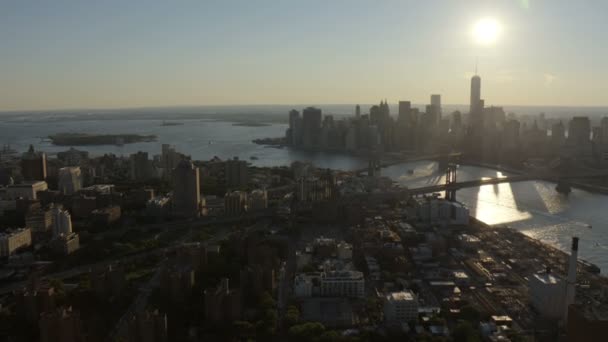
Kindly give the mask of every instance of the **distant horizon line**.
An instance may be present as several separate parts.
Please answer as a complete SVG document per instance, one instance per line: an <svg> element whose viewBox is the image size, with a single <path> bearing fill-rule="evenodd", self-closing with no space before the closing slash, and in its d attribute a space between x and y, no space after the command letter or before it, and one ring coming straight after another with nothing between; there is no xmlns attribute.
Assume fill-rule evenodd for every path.
<svg viewBox="0 0 608 342"><path fill-rule="evenodd" d="M72 107L41 109L0 109L0 114L14 114L23 113L46 112L68 112L91 111L109 111L132 110L161 109L197 108L222 107L258 107L279 106L300 108L330 106L354 106L358 105L373 106L377 103L339 103L291 104L285 104L275 103L273 104L209 104L187 105L170 105L148 106L103 107L95 107L91 108L83 107ZM604 105L539 105L537 104L531 105L509 104L489 105L488 107L519 107L542 108L571 108L608 109L608 104ZM469 106L469 104L442 104L442 106ZM429 105L428 103L411 103L412 106L424 106ZM399 100L392 103L398 106ZM392 104L389 102L389 106Z"/></svg>

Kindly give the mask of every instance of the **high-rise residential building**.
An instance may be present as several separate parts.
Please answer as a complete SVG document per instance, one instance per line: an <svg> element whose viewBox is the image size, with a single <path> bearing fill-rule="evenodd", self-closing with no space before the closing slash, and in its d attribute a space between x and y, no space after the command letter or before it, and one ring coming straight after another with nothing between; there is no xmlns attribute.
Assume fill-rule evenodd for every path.
<svg viewBox="0 0 608 342"><path fill-rule="evenodd" d="M58 238L62 236L68 236L72 231L72 226L71 217L70 213L66 210L64 210L59 207L54 207L52 210L52 222L53 238Z"/></svg>
<svg viewBox="0 0 608 342"><path fill-rule="evenodd" d="M268 198L266 190L256 189L251 192L248 199L249 201L248 207L248 211L257 211L266 209L268 206Z"/></svg>
<svg viewBox="0 0 608 342"><path fill-rule="evenodd" d="M25 182L21 184L14 184L6 186L6 191L4 195L4 199L10 200L14 200L20 198L32 200L36 200L38 197L38 193L42 191L46 191L49 187L45 181L31 181L29 182Z"/></svg>
<svg viewBox="0 0 608 342"><path fill-rule="evenodd" d="M573 117L569 123L568 134L568 144L576 146L581 146L586 144L590 141L591 125L590 121L588 117L580 117Z"/></svg>
<svg viewBox="0 0 608 342"><path fill-rule="evenodd" d="M338 297L363 298L365 295L365 280L362 272L356 271L332 271L323 273L320 283L320 292L321 296Z"/></svg>
<svg viewBox="0 0 608 342"><path fill-rule="evenodd" d="M399 326L404 323L407 323L411 321L416 321L418 318L418 301L416 295L410 291L402 291L400 292L394 292L389 294L385 297L384 308L384 317L386 324L394 326Z"/></svg>
<svg viewBox="0 0 608 342"><path fill-rule="evenodd" d="M42 181L46 180L47 176L47 163L46 154L42 152L36 152L31 144L29 150L22 155L21 162L21 172L25 181Z"/></svg>
<svg viewBox="0 0 608 342"><path fill-rule="evenodd" d="M148 157L148 152L140 152L133 154L131 154L129 158L129 171L131 179L137 181L144 181L149 179L153 177L153 169L152 164Z"/></svg>
<svg viewBox="0 0 608 342"><path fill-rule="evenodd" d="M247 205L247 193L243 191L233 191L225 194L224 199L224 209L225 215L230 216L237 216L242 214L246 212L248 208Z"/></svg>
<svg viewBox="0 0 608 342"><path fill-rule="evenodd" d="M289 112L289 125L288 134L289 142L293 146L300 146L302 139L302 120L298 111L294 109Z"/></svg>
<svg viewBox="0 0 608 342"><path fill-rule="evenodd" d="M7 257L14 254L19 250L27 247L31 245L32 241L31 234L31 230L28 228L19 228L21 229L10 230L10 229L0 233L0 257Z"/></svg>
<svg viewBox="0 0 608 342"><path fill-rule="evenodd" d="M199 169L189 160L183 159L173 171L173 212L176 216L187 217L196 217L200 216L201 203L200 188Z"/></svg>
<svg viewBox="0 0 608 342"><path fill-rule="evenodd" d="M82 187L82 175L80 167L66 167L59 169L58 181L58 185L59 191L65 195L70 195L75 193L79 191Z"/></svg>
<svg viewBox="0 0 608 342"><path fill-rule="evenodd" d="M601 143L604 145L608 145L608 117L603 117L600 122L601 134Z"/></svg>
<svg viewBox="0 0 608 342"><path fill-rule="evenodd" d="M430 99L431 101L431 108L432 106L434 112L437 117L436 120L437 122L441 121L442 117L441 94L432 94Z"/></svg>
<svg viewBox="0 0 608 342"><path fill-rule="evenodd" d="M71 147L69 150L57 153L57 158L63 162L65 166L81 166L81 163L89 158L89 153L86 151L81 151Z"/></svg>
<svg viewBox="0 0 608 342"><path fill-rule="evenodd" d="M129 342L164 342L168 341L167 332L168 327L166 314L161 314L156 310L152 312L148 311L133 314L128 323L128 330Z"/></svg>
<svg viewBox="0 0 608 342"><path fill-rule="evenodd" d="M50 312L56 310L56 297L55 288L51 285L49 281L45 279L46 280L32 282L28 285L14 291L14 295L16 304L16 313L19 318L30 323L37 323L40 317L40 314L44 312Z"/></svg>
<svg viewBox="0 0 608 342"><path fill-rule="evenodd" d="M71 307L66 309L64 308L49 312L42 313L39 320L40 338L40 342L80 342L85 341L80 315L73 311Z"/></svg>
<svg viewBox="0 0 608 342"><path fill-rule="evenodd" d="M229 284L229 279L223 278L217 288L209 288L204 291L205 315L206 321L213 323L238 320L242 315L242 299L241 292L235 289L230 289Z"/></svg>
<svg viewBox="0 0 608 342"><path fill-rule="evenodd" d="M316 108L312 107L308 107L303 110L302 127L302 138L303 146L309 148L318 146L322 118L322 113L321 109Z"/></svg>
<svg viewBox="0 0 608 342"><path fill-rule="evenodd" d="M226 184L227 188L231 189L238 188L248 185L249 178L247 162L243 160L239 160L239 157L233 157L235 158L226 160L225 165L225 174Z"/></svg>
<svg viewBox="0 0 608 342"><path fill-rule="evenodd" d="M180 153L176 152L175 148L167 144L163 144L162 147L160 159L162 170L163 168L163 179L171 179L172 172L184 158L184 156Z"/></svg>

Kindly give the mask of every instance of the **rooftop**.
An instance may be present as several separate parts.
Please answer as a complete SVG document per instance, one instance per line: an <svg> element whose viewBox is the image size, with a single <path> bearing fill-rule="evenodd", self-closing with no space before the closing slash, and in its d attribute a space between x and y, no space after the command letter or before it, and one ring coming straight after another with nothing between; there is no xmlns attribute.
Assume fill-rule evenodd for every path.
<svg viewBox="0 0 608 342"><path fill-rule="evenodd" d="M550 273L538 273L533 275L537 280L544 284L557 284L561 283L561 279L557 277Z"/></svg>
<svg viewBox="0 0 608 342"><path fill-rule="evenodd" d="M399 292L395 292L391 293L386 298L390 301L414 301L415 297L411 291L403 291Z"/></svg>

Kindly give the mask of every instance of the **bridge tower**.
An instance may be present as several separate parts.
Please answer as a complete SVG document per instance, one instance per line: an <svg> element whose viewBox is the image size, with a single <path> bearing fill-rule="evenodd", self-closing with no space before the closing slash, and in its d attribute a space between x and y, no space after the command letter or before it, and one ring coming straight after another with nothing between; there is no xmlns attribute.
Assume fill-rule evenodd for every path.
<svg viewBox="0 0 608 342"><path fill-rule="evenodd" d="M373 151L372 151L369 156L368 161L368 176L371 177L375 177L380 176L381 168L381 162L379 158L378 159L378 154Z"/></svg>
<svg viewBox="0 0 608 342"><path fill-rule="evenodd" d="M555 190L559 193L567 196L572 191L571 188L570 183L566 180L562 178L559 178Z"/></svg>
<svg viewBox="0 0 608 342"><path fill-rule="evenodd" d="M446 169L446 176L445 185L446 183L445 199L449 201L455 202L456 200L456 190L451 188L451 185L456 183L457 181L457 165L453 163L448 163Z"/></svg>

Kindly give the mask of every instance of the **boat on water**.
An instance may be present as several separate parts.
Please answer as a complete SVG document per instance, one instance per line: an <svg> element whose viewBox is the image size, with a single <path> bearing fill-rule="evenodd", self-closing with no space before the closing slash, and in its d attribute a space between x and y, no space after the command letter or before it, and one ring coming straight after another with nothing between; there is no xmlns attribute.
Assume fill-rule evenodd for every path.
<svg viewBox="0 0 608 342"><path fill-rule="evenodd" d="M414 170L412 169L408 169L407 172L408 175L413 175L414 174Z"/></svg>
<svg viewBox="0 0 608 342"><path fill-rule="evenodd" d="M258 160L258 157L255 156L251 156L250 159L253 160Z"/></svg>
<svg viewBox="0 0 608 342"><path fill-rule="evenodd" d="M555 188L555 190L559 193L564 195L568 195L570 194L572 190L569 184L562 182L558 182L558 183Z"/></svg>
<svg viewBox="0 0 608 342"><path fill-rule="evenodd" d="M183 125L183 123L177 122L163 121L161 125L162 126L174 126Z"/></svg>

